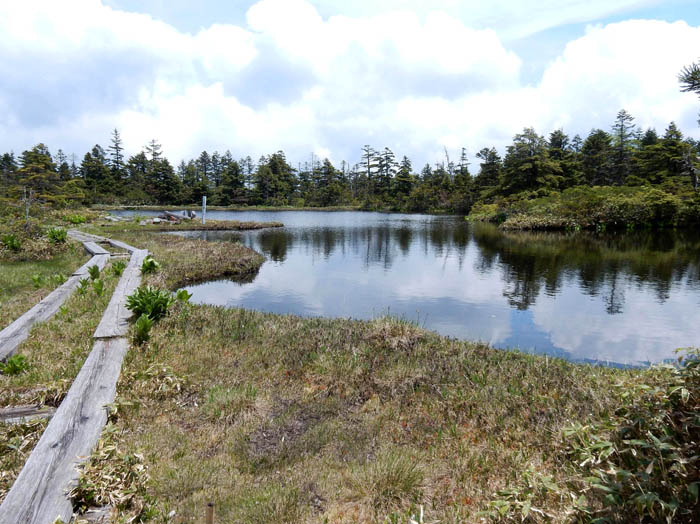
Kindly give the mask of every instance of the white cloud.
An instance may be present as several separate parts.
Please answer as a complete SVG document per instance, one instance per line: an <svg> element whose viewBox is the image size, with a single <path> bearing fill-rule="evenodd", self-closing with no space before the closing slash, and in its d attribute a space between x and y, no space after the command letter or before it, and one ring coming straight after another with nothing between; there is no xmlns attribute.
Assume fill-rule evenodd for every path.
<svg viewBox="0 0 700 524"><path fill-rule="evenodd" d="M696 342L689 333L689 328L694 322L697 301L692 290L681 284L664 304L652 298L648 289L643 289L630 279L625 279L617 284L625 298L622 309L613 322L605 311L605 301L598 297L583 302L579 291L573 287L564 286L556 297L539 296L532 308L534 323L550 335L553 344L566 351L575 359L595 359L635 365L644 362L656 362L674 358L674 348L690 346ZM605 283L606 293L609 284Z"/></svg>
<svg viewBox="0 0 700 524"><path fill-rule="evenodd" d="M344 0L311 0L324 12L344 11L355 17L367 17L379 12L383 13L401 10L409 10L422 17L435 10L443 11L475 28L490 28L496 30L501 37L507 40L524 37L550 28L568 24L589 22L603 17L626 12L636 8L649 7L662 4L660 0L494 0L487 2L480 0L432 0L428 2L421 0L384 0L380 3L375 0L354 0L350 3Z"/></svg>
<svg viewBox="0 0 700 524"><path fill-rule="evenodd" d="M455 150L464 145L472 152L489 145L501 148L526 125L544 134L560 126L570 133L586 134L593 127L609 128L617 111L624 106L643 125L663 129L671 119L696 137L697 99L693 94L680 94L676 76L682 66L695 60L700 43L700 29L686 24L636 20L589 28L584 36L569 43L536 85L523 85L520 79L521 61L503 42L514 17L493 18L495 4L486 9L476 4L438 3L439 11L417 13L399 8L388 13L322 17L314 6L303 0L263 0L249 8L246 28L217 23L191 36L146 15L115 10L94 0L68 2L7 2L0 5L0 107L5 117L0 123L0 143L19 151L40 141L81 154L96 142L106 143L111 127L119 127L130 153L136 153L150 138L158 138L174 163L205 149L231 149L234 154L257 156L283 148L293 162L307 157L310 151L329 155L334 162L357 160L362 144L386 145L412 158L415 166L441 158L443 145ZM637 4L629 0L606 8L601 2L569 1L562 3L562 12L537 6L545 25L591 18L607 9L618 10Z"/></svg>

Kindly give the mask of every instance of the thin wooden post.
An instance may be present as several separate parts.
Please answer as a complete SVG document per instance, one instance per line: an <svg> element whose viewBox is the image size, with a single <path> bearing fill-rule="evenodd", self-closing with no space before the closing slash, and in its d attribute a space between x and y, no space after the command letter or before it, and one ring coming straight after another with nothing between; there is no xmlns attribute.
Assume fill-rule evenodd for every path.
<svg viewBox="0 0 700 524"><path fill-rule="evenodd" d="M206 524L214 524L214 504L211 502L207 503L206 514L205 520Z"/></svg>
<svg viewBox="0 0 700 524"><path fill-rule="evenodd" d="M206 203L207 199L206 195L203 195L202 200L202 224L204 225L206 222Z"/></svg>

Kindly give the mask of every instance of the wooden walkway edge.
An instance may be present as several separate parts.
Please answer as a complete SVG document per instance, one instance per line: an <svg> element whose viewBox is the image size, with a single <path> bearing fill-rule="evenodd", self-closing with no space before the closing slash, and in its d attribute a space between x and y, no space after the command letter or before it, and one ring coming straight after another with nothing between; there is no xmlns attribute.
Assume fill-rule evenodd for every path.
<svg viewBox="0 0 700 524"><path fill-rule="evenodd" d="M0 524L53 524L58 517L68 523L72 517L72 504L68 494L79 478L77 466L88 458L98 441L108 416L106 406L114 401L117 381L120 375L122 363L129 347L129 341L125 337L128 327L126 323L127 313L125 307L126 297L141 283L140 266L147 252L121 243L118 247L127 246L131 254L130 261L114 291L112 298L94 335L95 341L93 348L69 390L28 459L0 507ZM84 241L107 241L98 237Z"/></svg>
<svg viewBox="0 0 700 524"><path fill-rule="evenodd" d="M32 327L37 323L49 320L77 287L80 281L87 274L89 266L96 265L102 270L109 259L109 252L96 246L101 251L96 254L91 251L92 247L85 246L87 251L93 254L92 258L75 272L60 286L54 290L42 300L14 321L0 332L0 361L4 361L15 353L18 346L27 338Z"/></svg>

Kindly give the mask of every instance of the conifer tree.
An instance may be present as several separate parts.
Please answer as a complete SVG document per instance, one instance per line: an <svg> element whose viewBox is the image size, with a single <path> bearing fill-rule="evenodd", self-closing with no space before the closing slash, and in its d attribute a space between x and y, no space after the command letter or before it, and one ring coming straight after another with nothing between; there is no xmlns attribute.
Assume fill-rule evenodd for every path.
<svg viewBox="0 0 700 524"><path fill-rule="evenodd" d="M515 193L519 191L543 188L557 188L561 182L561 166L550 158L546 141L531 128L525 128L522 133L515 135L512 145L507 147L507 152L504 162L504 174L501 189L505 194Z"/></svg>
<svg viewBox="0 0 700 524"><path fill-rule="evenodd" d="M101 200L105 198L109 199L113 196L115 189L112 177L107 163L104 149L97 143L84 157L80 167L80 172L85 184L86 188L91 196L93 203Z"/></svg>
<svg viewBox="0 0 700 524"><path fill-rule="evenodd" d="M498 153L495 148L482 148L476 155L480 160L480 171L474 180L474 189L477 193L490 190L494 190L500 183L502 175L502 161Z"/></svg>
<svg viewBox="0 0 700 524"><path fill-rule="evenodd" d="M118 187L120 192L121 192L123 180L125 176L125 169L122 140L116 127L112 132L111 143L108 149L110 152L110 158L109 165L112 178Z"/></svg>
<svg viewBox="0 0 700 524"><path fill-rule="evenodd" d="M613 153L612 137L606 131L599 129L594 129L584 141L581 152L582 158L584 180L591 186L612 184L614 179L613 166L614 159Z"/></svg>
<svg viewBox="0 0 700 524"><path fill-rule="evenodd" d="M614 163L613 176L612 182L617 185L621 185L631 173L631 168L633 152L633 141L635 137L635 126L633 125L634 119L626 110L622 109L617 114L615 123L612 128L613 134Z"/></svg>

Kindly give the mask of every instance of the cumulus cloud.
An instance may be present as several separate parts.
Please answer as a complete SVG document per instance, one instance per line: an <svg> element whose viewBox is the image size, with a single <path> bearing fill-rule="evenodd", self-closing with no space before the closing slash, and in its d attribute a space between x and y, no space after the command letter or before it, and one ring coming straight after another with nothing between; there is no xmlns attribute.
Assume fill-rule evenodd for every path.
<svg viewBox="0 0 700 524"><path fill-rule="evenodd" d="M615 322L610 322L604 301L599 297L582 301L580 291L573 287L564 287L556 297L540 296L532 309L534 324L550 335L553 344L566 351L572 358L579 359L591 358L606 361L629 364L660 361L674 358L674 348L689 347L695 342L692 331L689 327L694 325L694 315L697 307L696 290L686 285L679 285L672 296L662 304L651 295L648 290L643 289L630 279L625 278L619 285L626 298L622 311L615 318ZM642 324L639 319L648 319Z"/></svg>
<svg viewBox="0 0 700 524"><path fill-rule="evenodd" d="M172 161L193 156L203 149L229 149L236 155L257 156L283 148L292 160L307 159L309 151L329 156L335 162L357 160L362 144L385 145L412 158L415 165L440 158L444 146L456 150L465 145L472 152L489 145L501 148L526 125L545 133L562 126L569 133L585 134L593 127L608 128L620 107L632 112L640 125L662 129L672 120L697 137L697 99L679 92L676 76L682 66L693 61L700 44L700 28L677 22L635 20L589 28L583 36L570 42L535 85L524 85L521 80L522 61L505 43L512 34L525 34L533 28L508 29L512 16L489 23L494 11L474 7L469 13L441 4L444 9L423 13L398 6L390 11L323 17L315 6L304 0L262 0L248 9L245 27L218 23L191 35L147 15L113 9L96 0L78 0L68 3L33 1L0 4L0 111L0 142L18 152L40 141L81 154L96 142L106 143L110 128L119 127L129 153L136 153L151 137L160 140ZM588 19L606 9L600 2L570 1L557 13L540 5L546 25ZM637 5L631 1L617 3L611 10Z"/></svg>

